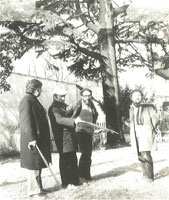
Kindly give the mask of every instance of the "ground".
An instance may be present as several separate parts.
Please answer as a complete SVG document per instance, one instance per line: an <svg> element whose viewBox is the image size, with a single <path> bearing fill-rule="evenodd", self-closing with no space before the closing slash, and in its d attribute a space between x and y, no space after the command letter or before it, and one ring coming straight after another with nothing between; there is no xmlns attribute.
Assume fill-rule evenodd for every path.
<svg viewBox="0 0 169 200"><path fill-rule="evenodd" d="M169 144L159 144L159 150L152 153L154 163L155 181L151 183L145 182L142 178L141 168L140 167L136 157L131 150L130 146L113 149L108 149L94 150L92 158L92 167L91 172L93 180L87 185L80 186L76 189L60 189L60 178L58 166L58 153L53 153L52 155L53 163L51 167L56 176L58 181L57 186L54 178L51 175L49 170L45 169L42 175L44 188L51 190L45 197L32 198L30 199L63 200L133 200L168 200L169 198ZM4 159L0 160L0 200L21 200L26 199L26 175L25 170L20 168L20 162L19 158L12 158L10 159Z"/></svg>

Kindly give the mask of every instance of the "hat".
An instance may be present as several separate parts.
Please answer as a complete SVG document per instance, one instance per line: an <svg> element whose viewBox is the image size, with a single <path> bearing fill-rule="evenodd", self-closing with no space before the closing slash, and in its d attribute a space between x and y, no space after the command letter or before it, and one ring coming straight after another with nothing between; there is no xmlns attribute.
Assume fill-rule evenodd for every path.
<svg viewBox="0 0 169 200"><path fill-rule="evenodd" d="M65 96L67 93L65 89L63 88L59 88L55 90L54 94L62 96Z"/></svg>
<svg viewBox="0 0 169 200"><path fill-rule="evenodd" d="M32 79L28 81L26 85L26 92L32 93L37 89L42 87L42 82L38 81L40 80L34 79Z"/></svg>

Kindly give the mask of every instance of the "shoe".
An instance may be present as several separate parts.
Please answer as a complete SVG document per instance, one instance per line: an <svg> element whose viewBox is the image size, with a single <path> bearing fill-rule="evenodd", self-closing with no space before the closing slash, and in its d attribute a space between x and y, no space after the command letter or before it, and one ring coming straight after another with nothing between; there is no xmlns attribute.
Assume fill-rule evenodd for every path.
<svg viewBox="0 0 169 200"><path fill-rule="evenodd" d="M47 194L47 192L42 191L37 195L40 196L46 196Z"/></svg>
<svg viewBox="0 0 169 200"><path fill-rule="evenodd" d="M72 184L69 184L67 188L70 189L72 189L73 190L78 188L79 187Z"/></svg>
<svg viewBox="0 0 169 200"><path fill-rule="evenodd" d="M88 181L92 181L92 179L93 178L89 177L85 179Z"/></svg>
<svg viewBox="0 0 169 200"><path fill-rule="evenodd" d="M41 192L39 193L47 193L49 191L46 189L41 189Z"/></svg>
<svg viewBox="0 0 169 200"><path fill-rule="evenodd" d="M80 177L79 180L79 182L83 183L88 181L84 178Z"/></svg>
<svg viewBox="0 0 169 200"><path fill-rule="evenodd" d="M145 183L151 183L155 180L150 178L145 177L142 179Z"/></svg>
<svg viewBox="0 0 169 200"><path fill-rule="evenodd" d="M147 178L146 181L149 183L151 183L155 180L153 179Z"/></svg>
<svg viewBox="0 0 169 200"><path fill-rule="evenodd" d="M79 181L77 182L72 182L73 185L78 186L82 185L83 184Z"/></svg>
<svg viewBox="0 0 169 200"><path fill-rule="evenodd" d="M82 185L88 185L88 183L86 179L81 177L79 179L79 183Z"/></svg>
<svg viewBox="0 0 169 200"><path fill-rule="evenodd" d="M41 193L28 195L28 198L33 198L36 197L34 198L40 197L44 197L48 194L45 192L41 192L43 191L39 192Z"/></svg>
<svg viewBox="0 0 169 200"><path fill-rule="evenodd" d="M62 185L61 188L63 189L65 189L69 186L67 185Z"/></svg>

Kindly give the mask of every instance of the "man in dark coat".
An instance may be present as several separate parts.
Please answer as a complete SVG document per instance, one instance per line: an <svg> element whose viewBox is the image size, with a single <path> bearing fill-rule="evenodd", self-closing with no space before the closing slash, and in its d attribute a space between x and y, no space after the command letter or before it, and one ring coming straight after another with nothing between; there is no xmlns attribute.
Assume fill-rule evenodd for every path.
<svg viewBox="0 0 169 200"><path fill-rule="evenodd" d="M37 99L40 95L42 90L42 84L38 79L33 79L27 82L26 89L26 94L21 101L19 105L19 117L21 134L21 138L20 142L21 146L20 154L21 162L21 167L28 169L28 196L43 194L42 181L41 176L41 172L42 168L46 168L45 164L38 152L36 148L36 144L38 146L48 163L52 162L51 161L50 144L50 135L48 122L45 109Z"/></svg>
<svg viewBox="0 0 169 200"><path fill-rule="evenodd" d="M81 155L79 163L79 173L80 181L82 182L86 182L92 179L91 178L90 170L92 159L91 161L92 151L92 146L94 127L84 122L79 122L76 127L76 131L78 140L79 147L80 149ZM85 88L81 90L81 96L82 100L79 101L76 106L74 110L73 117L77 118L78 117L82 120L91 123L96 123L97 118L98 116L98 114L94 105L92 102L92 92L90 89L86 88Z"/></svg>
<svg viewBox="0 0 169 200"><path fill-rule="evenodd" d="M79 122L75 119L70 117L72 113L71 114L71 110L65 103L65 99L66 91L63 89L58 90L54 93L53 98L53 102L49 108L48 112L52 128L54 138L57 148L59 155L59 166L62 184L63 189L64 188L68 187L73 188L78 185L79 185L79 180L77 163L76 148L77 144L76 146L75 131L74 133L75 124Z"/></svg>

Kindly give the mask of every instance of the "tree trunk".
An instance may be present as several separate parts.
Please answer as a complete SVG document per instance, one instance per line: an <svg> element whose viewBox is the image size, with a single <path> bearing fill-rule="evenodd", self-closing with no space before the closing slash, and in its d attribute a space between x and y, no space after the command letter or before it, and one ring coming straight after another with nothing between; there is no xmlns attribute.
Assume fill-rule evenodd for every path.
<svg viewBox="0 0 169 200"><path fill-rule="evenodd" d="M119 86L117 74L116 58L115 51L114 37L113 26L113 22L112 18L113 14L113 10L112 5L110 0L104 0L100 1L100 17L99 22L101 26L98 37L99 38L100 50L101 55L105 56L107 58L105 62L107 66L106 73L102 74L102 78L104 101L104 105L106 117L106 121L107 127L112 129L120 133L121 135L121 127L119 107ZM108 133L107 136L107 144L109 145L115 145L120 138L120 134L119 136L115 134Z"/></svg>

